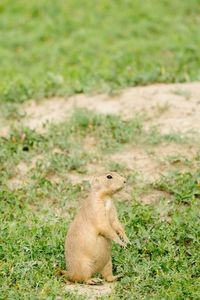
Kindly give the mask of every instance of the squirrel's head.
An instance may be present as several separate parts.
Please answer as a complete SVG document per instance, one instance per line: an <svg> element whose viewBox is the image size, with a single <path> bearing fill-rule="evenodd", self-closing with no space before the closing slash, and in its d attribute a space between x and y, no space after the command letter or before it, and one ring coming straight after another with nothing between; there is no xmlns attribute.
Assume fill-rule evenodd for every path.
<svg viewBox="0 0 200 300"><path fill-rule="evenodd" d="M120 190L123 188L126 182L126 179L115 172L109 172L101 175L95 176L93 177L91 185L93 191L97 191L101 192L106 195L111 195Z"/></svg>

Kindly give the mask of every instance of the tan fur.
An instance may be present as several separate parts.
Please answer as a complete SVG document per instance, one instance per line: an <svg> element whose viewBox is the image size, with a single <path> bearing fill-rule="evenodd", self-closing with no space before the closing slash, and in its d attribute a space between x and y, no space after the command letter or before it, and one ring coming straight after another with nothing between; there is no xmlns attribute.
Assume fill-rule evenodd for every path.
<svg viewBox="0 0 200 300"><path fill-rule="evenodd" d="M92 278L96 273L100 273L105 280L112 281L119 277L112 274L111 247L111 239L123 247L126 247L125 243L130 243L118 219L117 212L112 200L111 196L116 192L123 188L125 183L125 179L115 172L111 172L98 176L94 176L91 186L91 192L89 197L79 211L71 225L66 238L65 249L65 253L68 277L71 281L78 282L83 282L89 284L96 284L102 281L98 278ZM112 176L112 180L107 178L108 174ZM123 238L124 242L120 240L119 236Z"/></svg>

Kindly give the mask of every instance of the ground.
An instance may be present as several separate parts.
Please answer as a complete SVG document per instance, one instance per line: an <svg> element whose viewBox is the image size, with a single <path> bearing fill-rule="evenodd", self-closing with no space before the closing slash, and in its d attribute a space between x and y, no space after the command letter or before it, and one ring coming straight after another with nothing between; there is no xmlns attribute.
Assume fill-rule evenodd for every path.
<svg viewBox="0 0 200 300"><path fill-rule="evenodd" d="M14 287L15 291L6 291L10 297L16 293L27 294L31 283L34 294L44 298L51 293L59 299L68 295L79 295L93 300L99 297L115 299L121 295L136 297L151 295L155 297L161 286L163 295L167 292L172 298L178 289L172 285L185 285L184 294L198 296L198 279L199 222L196 215L199 208L200 182L199 172L200 160L199 152L200 140L200 82L180 84L160 84L144 87L129 88L114 96L101 95L77 95L70 98L57 98L38 100L30 100L18 105L21 117L15 120L1 119L0 138L4 145L1 154L2 165L1 190L1 198L4 199L5 192L10 194L9 204L2 206L5 214L2 223L4 234L9 236L10 246L6 246L10 258L6 263L2 261L2 273L7 272L8 279L7 286ZM95 287L70 285L66 286L55 277L56 266L64 268L64 237L77 208L89 192L89 182L93 174L108 171L117 171L128 177L127 188L114 197L120 216L133 245L125 252L115 245L113 250L114 272L124 272L125 276L120 283L103 285ZM43 278L39 286L34 288L34 282L39 275ZM19 249L12 250L12 243L19 243ZM29 276L29 283L23 281L22 274ZM185 278L179 276L187 268ZM130 260L136 265L130 270ZM41 267L40 275L34 265ZM24 241L20 235L24 235L26 231L27 236ZM154 277L155 289L150 285ZM179 290L178 295L182 298L183 292ZM185 219L181 220L180 211ZM189 255L185 259L181 255ZM18 251L24 251L19 256ZM35 244L36 239L40 244Z"/></svg>
<svg viewBox="0 0 200 300"><path fill-rule="evenodd" d="M0 3L0 207L0 294L2 299L89 299L199 299L200 254L200 225L199 210L200 188L200 68L199 0L181 1L159 0L143 1L137 0L99 1L59 0L55 1L41 0L30 1L22 0L7 0ZM66 285L63 278L57 278L57 268L65 269L64 246L66 234L78 208L90 192L90 179L93 174L109 170L116 171L127 177L127 187L114 197L119 217L132 243L127 251L112 243L113 274L124 274L120 281L110 287L106 284L91 289L82 285Z"/></svg>

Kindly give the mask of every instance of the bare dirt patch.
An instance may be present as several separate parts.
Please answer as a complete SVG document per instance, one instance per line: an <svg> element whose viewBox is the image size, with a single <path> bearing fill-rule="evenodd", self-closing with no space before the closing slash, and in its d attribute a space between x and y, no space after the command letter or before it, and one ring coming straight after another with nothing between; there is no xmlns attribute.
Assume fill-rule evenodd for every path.
<svg viewBox="0 0 200 300"><path fill-rule="evenodd" d="M194 130L194 129L199 131L200 127L200 82L193 82L195 83L175 84L158 84L150 86L129 88L123 91L120 95L113 97L106 95L97 95L93 96L83 95L76 95L66 100L62 98L56 98L40 101L38 105L35 101L28 102L25 111L29 120L27 124L33 128L41 128L41 124L47 121L47 120L57 122L62 120L66 116L65 112L75 107L85 107L101 113L107 113L120 114L124 117L131 117L136 113L143 114L145 113L149 118L148 123L155 125L159 124L163 132L168 132L171 130L178 130L183 131Z"/></svg>
<svg viewBox="0 0 200 300"><path fill-rule="evenodd" d="M35 167L38 160L42 159L42 155L38 155L33 157L32 156L30 163L26 163L25 161L20 161L15 170L16 176L8 180L8 184L10 189L13 189L17 187L21 186L26 182L27 174L31 169Z"/></svg>
<svg viewBox="0 0 200 300"><path fill-rule="evenodd" d="M56 123L57 123L61 121L66 117L67 111L72 110L73 108L73 104L70 99L60 98L54 98L50 99L44 99L39 101L31 100L27 101L25 104L24 109L26 116L25 120L24 118L24 123L32 129L37 129L35 130L43 131L44 129L43 128L44 124L47 124L51 122Z"/></svg>
<svg viewBox="0 0 200 300"><path fill-rule="evenodd" d="M158 145L154 148L155 153L157 157L171 155L176 155L180 154L182 155L186 155L190 158L191 158L196 155L196 150L197 150L195 145L193 146L185 144L184 143L184 148L182 144L172 143L164 143L166 144Z"/></svg>
<svg viewBox="0 0 200 300"><path fill-rule="evenodd" d="M10 128L8 124L6 124L5 119L4 121L1 117L0 119L0 136L5 137L9 136L8 135L9 129Z"/></svg>
<svg viewBox="0 0 200 300"><path fill-rule="evenodd" d="M9 180L8 181L8 185L10 189L13 189L24 184L25 182L25 176L29 169L27 164L23 161L21 161L18 165L15 171L16 175L17 176L15 176Z"/></svg>
<svg viewBox="0 0 200 300"><path fill-rule="evenodd" d="M58 98L46 99L38 103L33 100L26 102L25 112L27 115L27 123L31 128L40 129L42 128L42 124L47 121L60 122L66 115L66 111L70 111L75 107L85 107L101 113L107 113L120 114L125 118L133 116L136 113L145 114L149 117L148 122L153 125L157 125L159 124L163 132L168 132L171 130L179 131L198 130L199 132L200 126L200 82L193 82L195 83L175 84L158 84L150 86L129 88L123 91L120 95L113 97L106 95L97 95L93 96L83 95L76 95L68 99Z"/></svg>
<svg viewBox="0 0 200 300"><path fill-rule="evenodd" d="M88 299L93 300L97 298L98 297L105 297L112 292L116 283L107 283L107 282L102 285L97 285L91 286L83 284L81 286L80 284L76 286L76 285L73 284L69 285L66 286L66 290L76 295L78 294L79 295L86 296L87 298Z"/></svg>
<svg viewBox="0 0 200 300"><path fill-rule="evenodd" d="M160 125L161 130L165 133L171 130L185 132L189 130L195 130L200 131L200 82L191 82L193 83L163 84L159 84L143 87L137 87L125 89L121 94L112 97L108 95L82 95L84 94L75 95L67 99L55 97L50 99L44 99L39 101L31 100L25 102L24 107L22 107L26 116L22 121L31 128L36 130L43 131L43 127L45 123L52 122L56 123L61 121L76 107L85 107L101 113L107 113L120 114L125 118L131 117L137 113L142 114L146 114L148 117L146 121L147 125ZM5 136L10 126L4 124L3 120L0 120L0 134Z"/></svg>
<svg viewBox="0 0 200 300"><path fill-rule="evenodd" d="M170 199L170 195L167 193L163 191L152 190L154 191L149 191L142 194L143 195L138 196L138 201L142 203L143 204L150 204L157 205L160 201L163 198L168 199L166 200Z"/></svg>
<svg viewBox="0 0 200 300"><path fill-rule="evenodd" d="M144 180L153 180L159 175L161 171L164 171L164 168L162 168L162 164L156 161L154 157L148 154L144 149L134 147L125 150L119 153L114 154L109 156L109 159L116 162L121 163L126 163L129 169L130 169L134 172L139 172L141 178L142 176Z"/></svg>

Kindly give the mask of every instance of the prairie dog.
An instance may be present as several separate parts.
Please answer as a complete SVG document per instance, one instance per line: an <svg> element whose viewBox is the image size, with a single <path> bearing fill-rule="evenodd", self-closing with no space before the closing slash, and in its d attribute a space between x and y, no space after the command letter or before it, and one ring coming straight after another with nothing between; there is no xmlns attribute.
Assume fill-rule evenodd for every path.
<svg viewBox="0 0 200 300"><path fill-rule="evenodd" d="M72 223L66 236L65 249L65 254L67 270L66 274L71 281L89 284L96 284L102 281L100 278L92 278L96 273L100 273L105 280L111 282L120 276L113 276L112 270L111 251L111 239L126 249L125 243L130 243L128 238L118 219L117 212L115 207L111 198L112 195L123 188L126 182L125 179L115 172L110 172L98 176L94 176L91 185L91 191L90 195L83 205ZM123 238L124 242L120 240L119 236Z"/></svg>

